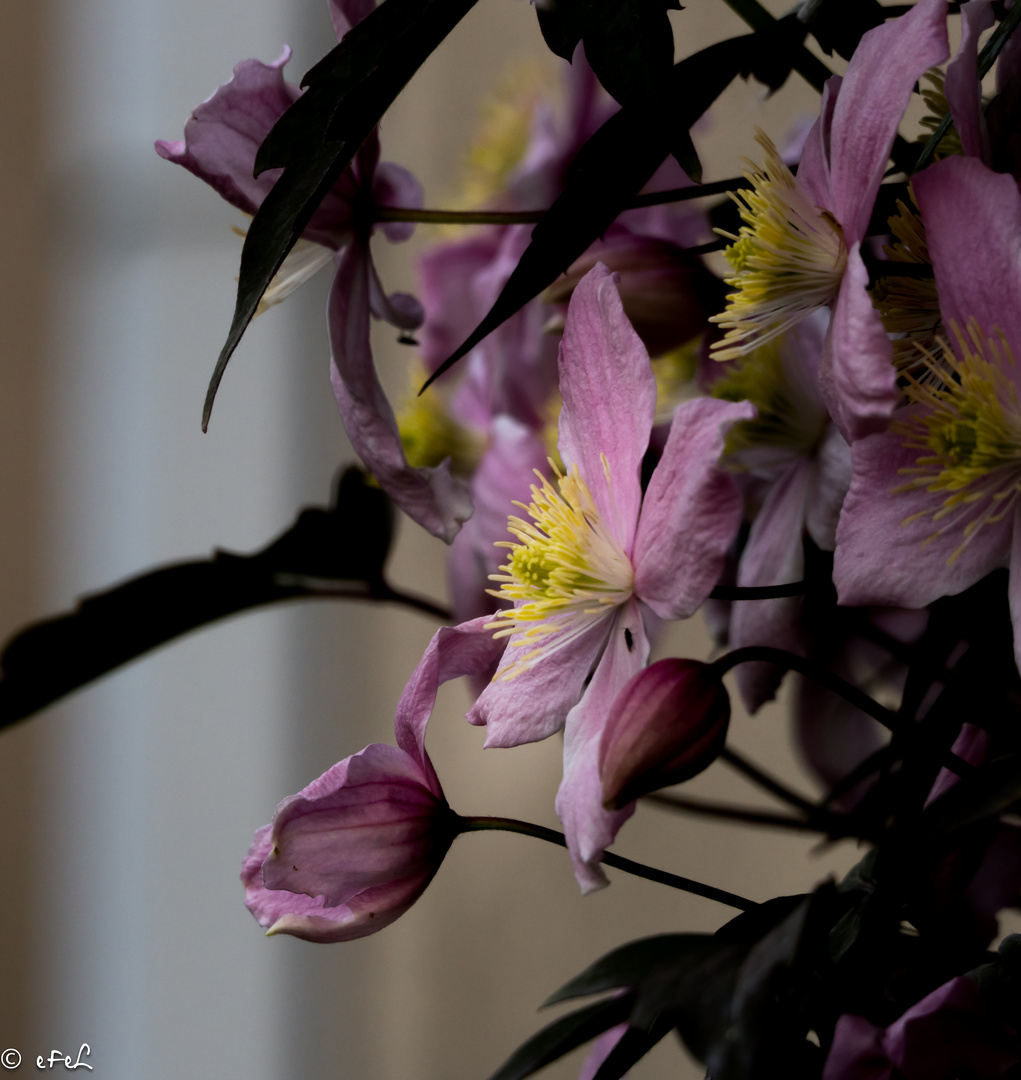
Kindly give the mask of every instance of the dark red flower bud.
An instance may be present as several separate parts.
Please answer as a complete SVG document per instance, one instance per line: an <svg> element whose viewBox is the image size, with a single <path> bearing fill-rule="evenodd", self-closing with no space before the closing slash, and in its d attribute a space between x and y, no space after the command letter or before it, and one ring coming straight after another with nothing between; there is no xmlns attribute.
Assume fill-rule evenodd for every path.
<svg viewBox="0 0 1021 1080"><path fill-rule="evenodd" d="M654 663L631 678L616 698L600 744L599 765L605 807L617 809L646 793L684 781L707 768L723 749L730 718L729 695L720 680L707 674L710 666L697 661L672 658Z"/></svg>
<svg viewBox="0 0 1021 1080"><path fill-rule="evenodd" d="M599 261L619 275L619 293L626 315L652 356L659 356L681 345L705 329L707 318L716 308L719 283L700 261L669 242L621 231L595 244L580 258L547 290L546 298L549 303L566 304L579 281Z"/></svg>

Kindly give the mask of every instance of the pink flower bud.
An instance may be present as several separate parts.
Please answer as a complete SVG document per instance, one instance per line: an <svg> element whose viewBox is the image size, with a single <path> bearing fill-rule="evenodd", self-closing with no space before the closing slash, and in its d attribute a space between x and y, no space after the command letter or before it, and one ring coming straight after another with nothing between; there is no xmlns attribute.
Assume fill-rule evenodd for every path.
<svg viewBox="0 0 1021 1080"><path fill-rule="evenodd" d="M729 696L720 679L707 676L708 665L696 661L672 658L659 661L634 675L618 694L600 744L599 761L604 806L616 810L644 794L689 779L709 766L723 749L730 718Z"/></svg>
<svg viewBox="0 0 1021 1080"><path fill-rule="evenodd" d="M432 772L400 748L375 743L332 767L316 781L278 806L272 824L259 830L241 869L248 908L269 934L286 933L315 942L336 942L365 936L393 922L416 901L433 877L456 833L455 819Z"/></svg>
<svg viewBox="0 0 1021 1080"><path fill-rule="evenodd" d="M547 302L566 305L579 281L600 261L619 275L619 292L625 314L652 356L659 356L681 345L705 329L708 316L716 309L719 283L700 261L669 242L620 230L594 245L580 258L546 291Z"/></svg>

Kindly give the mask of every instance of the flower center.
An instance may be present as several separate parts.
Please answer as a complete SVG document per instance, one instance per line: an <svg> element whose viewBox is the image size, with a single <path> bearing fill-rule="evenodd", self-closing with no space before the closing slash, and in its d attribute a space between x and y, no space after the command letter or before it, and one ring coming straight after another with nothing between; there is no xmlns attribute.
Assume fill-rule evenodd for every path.
<svg viewBox="0 0 1021 1080"><path fill-rule="evenodd" d="M1016 363L1009 345L1001 335L987 339L973 320L965 334L955 327L956 349L945 345L942 361L932 357L926 362L934 370L932 382L924 383L911 377L908 390L911 400L924 406L908 419L891 425L891 429L906 437L904 446L921 451L914 467L900 470L909 479L894 492L922 489L945 495L939 508L930 514L934 524L940 523L925 543L963 525L963 540L947 561L953 564L982 526L1002 521L1021 491L1021 405L1016 384L1006 371ZM907 517L904 524L929 516L929 510Z"/></svg>
<svg viewBox="0 0 1021 1080"><path fill-rule="evenodd" d="M551 461L558 487L536 472L541 484L532 486L532 503L518 504L532 520L511 516L507 528L518 540L497 542L512 553L500 573L490 577L502 585L489 593L499 599L513 602L515 607L499 612L485 628L496 630L495 637L515 635L509 646L526 650L499 676L506 681L523 672L540 660L570 643L633 595L633 564L602 519L589 489L574 465L565 477ZM604 455L603 468L609 480L609 467Z"/></svg>
<svg viewBox="0 0 1021 1080"><path fill-rule="evenodd" d="M455 421L445 406L443 396L434 387L419 395L416 390L426 379L425 368L415 364L411 371L411 389L407 395L397 416L398 431L408 464L414 467L435 467L450 457L452 471L459 475L469 476L473 473L485 449L485 438L480 434Z"/></svg>
<svg viewBox="0 0 1021 1080"><path fill-rule="evenodd" d="M732 193L744 224L736 235L716 230L734 241L725 253L736 273L725 281L738 290L728 295L726 311L710 318L728 331L722 340L712 344L714 359L729 360L746 354L836 298L845 267L847 252L841 228L831 215L813 205L766 135L759 130L757 140L766 152L766 164L760 172L751 162L745 175L753 189Z"/></svg>

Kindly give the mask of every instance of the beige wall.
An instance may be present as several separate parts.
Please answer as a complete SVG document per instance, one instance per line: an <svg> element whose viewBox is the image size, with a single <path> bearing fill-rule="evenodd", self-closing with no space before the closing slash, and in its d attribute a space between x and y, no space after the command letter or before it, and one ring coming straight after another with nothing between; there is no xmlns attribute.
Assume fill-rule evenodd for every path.
<svg viewBox="0 0 1021 1080"><path fill-rule="evenodd" d="M5 60L0 69L0 144L3 148L4 166L0 171L0 203L4 208L0 245L0 575L0 640L6 640L15 629L38 614L38 519L40 507L38 476L39 361L45 298L41 245L45 209L40 199L40 154L43 127L42 90L44 63L43 6L35 3L16 2L0 4L0 41L4 42ZM32 776L37 760L37 736L29 724L0 736L0 874L5 885L0 890L0 925L6 927L0 961L0 1050L21 1044L28 1034L28 1004L34 966L28 949L33 922L29 888L39 855L32 841L30 814Z"/></svg>

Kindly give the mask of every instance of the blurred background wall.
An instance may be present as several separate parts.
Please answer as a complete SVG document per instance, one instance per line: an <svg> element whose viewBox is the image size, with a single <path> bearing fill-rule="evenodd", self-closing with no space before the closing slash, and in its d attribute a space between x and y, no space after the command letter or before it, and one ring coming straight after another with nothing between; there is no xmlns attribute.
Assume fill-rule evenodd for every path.
<svg viewBox="0 0 1021 1080"><path fill-rule="evenodd" d="M518 836L462 837L420 903L383 935L324 948L285 938L266 940L243 907L237 871L254 829L269 819L276 802L369 741L390 741L395 703L436 624L401 611L337 604L258 612L194 635L130 666L1 737L0 848L8 888L0 890L0 1048L19 1047L30 1070L36 1055L90 1044L96 1080L330 1077L340 1080L481 1080L545 1020L534 1012L544 996L598 955L627 939L668 930L712 930L730 915L720 907L615 874L612 888L582 901L563 853ZM207 378L229 321L240 244L229 228L241 217L195 179L155 157L153 138L178 139L190 110L249 55L269 62L288 41L294 81L331 45L329 20L318 0L40 0L0 5L8 61L3 69L4 204L2 418L2 629L6 633L155 563L263 545L305 504L326 501L335 467L351 459L329 390L324 325L325 281L316 281L253 325L227 373L207 436L197 423ZM384 154L422 177L429 205L444 205L458 188L464 148L479 123L479 96L523 55L558 70L541 43L531 6L516 0L483 0L419 74L382 127ZM855 857L847 848L813 858L810 841L706 825L643 808L622 835L618 851L759 899L803 889ZM452 805L463 812L512 815L556 825L552 804L560 770L558 743L482 753L483 733L464 724L465 690L445 689L428 740ZM769 100L759 86L736 85L697 136L709 180L731 175L753 148L754 123L782 138L784 122L818 100L795 80ZM405 522L391 572L400 585L442 597L443 551ZM803 785L779 710L734 723L736 744ZM691 0L675 24L681 54L742 29L719 0ZM422 228L407 246L375 245L386 285L414 290L414 257L434 235ZM637 1077L701 1076L671 1041L634 1072ZM373 343L390 388L401 393L409 354L383 329ZM659 646L664 653L706 656L709 644L696 620ZM720 765L697 783L724 798L751 794ZM576 1076L579 1055L546 1074Z"/></svg>

